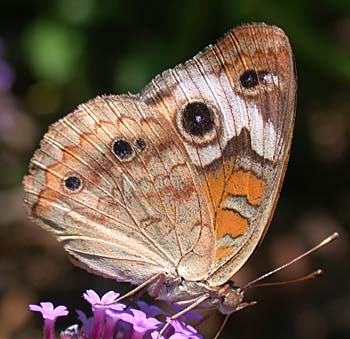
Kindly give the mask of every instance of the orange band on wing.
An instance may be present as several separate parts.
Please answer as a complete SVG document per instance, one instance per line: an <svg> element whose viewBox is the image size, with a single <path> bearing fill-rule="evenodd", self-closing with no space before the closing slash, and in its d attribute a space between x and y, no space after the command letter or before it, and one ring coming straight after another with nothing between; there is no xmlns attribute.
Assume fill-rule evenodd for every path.
<svg viewBox="0 0 350 339"><path fill-rule="evenodd" d="M232 250L232 246L227 246L229 247L220 247L216 250L215 259L215 263L216 263L227 256Z"/></svg>
<svg viewBox="0 0 350 339"><path fill-rule="evenodd" d="M222 238L226 235L233 239L243 234L247 231L249 224L248 220L240 215L240 214L232 210L224 209L219 209L217 213L216 224L216 238L217 240ZM228 255L232 250L232 246L221 246L217 248L215 258L215 263L216 263Z"/></svg>
<svg viewBox="0 0 350 339"><path fill-rule="evenodd" d="M265 188L265 184L263 180L256 177L252 172L247 172L239 171L232 175L227 185L227 189L225 193L229 193L233 195L237 195L240 196L245 195L249 204L254 205L259 205Z"/></svg>
<svg viewBox="0 0 350 339"><path fill-rule="evenodd" d="M256 177L252 172L236 171L225 184L225 178L223 174L216 176L215 174L208 176L208 188L206 192L207 196L212 201L214 209L216 212L215 229L216 227L216 239L218 240L222 238L226 235L233 239L234 239L246 233L249 226L249 220L238 210L238 206L235 206L235 210L231 209L227 199L230 197L246 197L246 202L252 206L256 206L260 204L265 188L265 181ZM224 245L217 248L215 262L219 261L228 255L232 250L232 246L226 246Z"/></svg>
<svg viewBox="0 0 350 339"><path fill-rule="evenodd" d="M219 239L227 234L234 238L238 236L243 235L246 231L248 227L248 220L240 215L240 214L234 211L225 209L220 209L217 214L216 225L216 239Z"/></svg>
<svg viewBox="0 0 350 339"><path fill-rule="evenodd" d="M219 175L208 175L207 179L208 187L205 187L206 195L213 203L214 208L218 208L222 202L224 197L225 197L229 194L235 196L246 196L249 204L254 205L259 205L263 194L265 189L265 185L264 180L258 178L251 172L238 171L231 175L229 179L225 184L225 178L223 172Z"/></svg>

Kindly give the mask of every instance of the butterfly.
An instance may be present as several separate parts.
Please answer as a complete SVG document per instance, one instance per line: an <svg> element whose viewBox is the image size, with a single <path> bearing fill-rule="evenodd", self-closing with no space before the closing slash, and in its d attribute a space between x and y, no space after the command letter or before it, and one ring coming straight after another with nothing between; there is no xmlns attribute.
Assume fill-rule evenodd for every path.
<svg viewBox="0 0 350 339"><path fill-rule="evenodd" d="M30 174L24 178L26 209L33 220L56 236L76 264L99 275L140 286L134 290L146 287L152 297L190 308L198 306L217 309L226 315L246 306L243 291L232 283L232 277L246 262L265 235L273 215L287 166L293 133L296 99L296 76L292 50L287 36L280 28L263 24L252 24L238 27L230 31L214 45L210 45L190 60L164 72L151 81L139 94L101 96L79 106L77 110L51 125L30 162Z"/></svg>

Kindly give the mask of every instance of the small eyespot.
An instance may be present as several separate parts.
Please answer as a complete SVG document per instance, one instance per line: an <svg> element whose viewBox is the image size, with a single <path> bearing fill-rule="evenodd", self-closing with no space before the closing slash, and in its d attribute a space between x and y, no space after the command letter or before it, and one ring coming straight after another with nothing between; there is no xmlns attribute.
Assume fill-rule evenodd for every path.
<svg viewBox="0 0 350 339"><path fill-rule="evenodd" d="M193 102L186 105L182 112L182 120L181 118L182 125L186 132L193 136L201 137L208 133L208 132L212 131L215 126L214 118L212 110L204 103L200 102Z"/></svg>
<svg viewBox="0 0 350 339"><path fill-rule="evenodd" d="M132 148L129 142L123 139L116 139L118 140L114 140L112 144L112 150L113 154L120 160L123 161L131 160L132 157L134 153Z"/></svg>
<svg viewBox="0 0 350 339"><path fill-rule="evenodd" d="M241 85L245 88L251 88L257 86L259 83L258 75L256 71L254 70L246 70L240 77L240 81Z"/></svg>
<svg viewBox="0 0 350 339"><path fill-rule="evenodd" d="M81 189L82 185L82 182L79 176L75 175L70 175L64 179L64 184L66 188L67 189L72 192L76 192Z"/></svg>
<svg viewBox="0 0 350 339"><path fill-rule="evenodd" d="M240 82L243 87L247 89L253 88L262 83L267 83L270 78L271 78L271 74L269 72L265 71L246 70L240 77Z"/></svg>
<svg viewBox="0 0 350 339"><path fill-rule="evenodd" d="M146 142L143 140L145 139L139 138L136 140L136 144L137 148L141 151L144 151L146 148Z"/></svg>

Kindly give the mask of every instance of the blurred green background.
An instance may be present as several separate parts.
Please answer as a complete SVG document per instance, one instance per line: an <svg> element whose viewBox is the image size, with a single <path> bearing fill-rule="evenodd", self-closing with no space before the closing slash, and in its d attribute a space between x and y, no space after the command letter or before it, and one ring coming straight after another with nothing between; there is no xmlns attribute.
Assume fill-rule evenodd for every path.
<svg viewBox="0 0 350 339"><path fill-rule="evenodd" d="M270 229L263 244L236 278L236 282L247 282L309 248L331 232L338 231L341 236L339 240L271 279L275 281L293 278L321 267L327 272L324 278L295 285L252 290L246 300L259 300L258 305L233 315L221 338L350 338L349 221L350 204L348 151L349 143L350 76L350 2L346 0L294 1L223 0L211 1L103 1L93 0L13 1L3 0L0 5L0 278L0 339L35 339L41 337L41 318L29 312L26 304L47 301L67 305L72 312L69 317L58 321L58 329L76 323L74 308L88 309L80 296L86 288L92 288L100 293L113 289L123 292L130 288L127 284L119 285L76 268L70 263L60 245L48 234L29 222L23 212L21 179L26 173L31 155L49 124L73 110L79 104L99 94L137 92L158 73L190 58L205 46L220 37L229 29L242 23L262 21L282 27L290 38L295 54L299 84L296 128L290 163L279 203ZM214 313L200 330L211 339L223 318Z"/></svg>

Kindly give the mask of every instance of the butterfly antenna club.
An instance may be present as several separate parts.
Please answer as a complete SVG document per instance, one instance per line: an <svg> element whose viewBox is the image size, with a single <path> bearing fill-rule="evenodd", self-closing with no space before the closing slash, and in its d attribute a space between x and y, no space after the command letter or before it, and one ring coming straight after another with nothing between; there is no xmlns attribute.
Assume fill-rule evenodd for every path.
<svg viewBox="0 0 350 339"><path fill-rule="evenodd" d="M338 238L339 234L335 232L323 240L318 244L309 250L283 265L261 276L245 285L242 289L244 291L251 288L256 287L280 285L298 282L315 278L320 277L324 272L320 269L319 269L303 277L284 282L271 283L261 284L256 284L260 281L288 267L307 256L313 253L323 247L329 244Z"/></svg>

